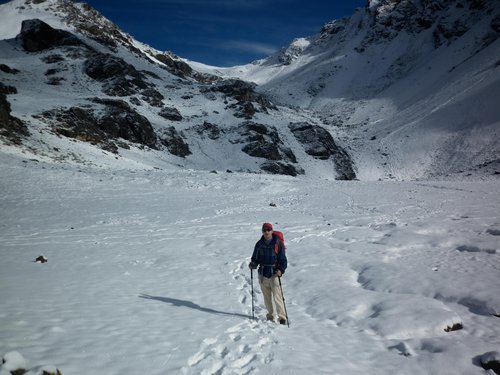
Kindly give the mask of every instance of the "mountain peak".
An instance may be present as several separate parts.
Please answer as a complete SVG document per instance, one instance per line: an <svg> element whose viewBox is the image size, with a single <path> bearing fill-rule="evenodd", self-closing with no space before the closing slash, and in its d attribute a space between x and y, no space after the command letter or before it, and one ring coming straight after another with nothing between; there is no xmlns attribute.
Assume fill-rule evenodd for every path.
<svg viewBox="0 0 500 375"><path fill-rule="evenodd" d="M493 166L500 157L498 112L495 100L498 95L498 41L500 33L500 4L478 0L429 0L373 1L350 17L326 23L315 36L297 38L287 47L267 59L246 66L223 69L204 66L202 74L176 54L156 50L135 40L89 6L65 0L26 1L17 0L0 6L0 40L0 52L7 57L0 67L0 111L7 122L0 124L0 134L9 134L8 141L17 145L26 142L25 152L66 160L80 150L77 160L84 160L98 148L141 165L172 165L191 168L261 172L370 179L409 179L479 173L480 165Z"/></svg>

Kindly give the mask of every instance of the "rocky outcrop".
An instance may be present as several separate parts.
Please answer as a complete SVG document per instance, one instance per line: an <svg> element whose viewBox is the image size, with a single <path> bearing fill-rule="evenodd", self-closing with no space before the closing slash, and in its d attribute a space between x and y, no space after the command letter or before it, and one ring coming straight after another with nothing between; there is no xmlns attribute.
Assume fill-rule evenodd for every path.
<svg viewBox="0 0 500 375"><path fill-rule="evenodd" d="M224 94L227 98L235 99L236 103L232 103L228 105L228 108L234 110L234 116L239 118L252 119L256 112L261 112L268 113L268 109L277 110L277 107L263 95L255 92L256 84L236 79L227 79L202 88L199 90L203 93L216 92Z"/></svg>
<svg viewBox="0 0 500 375"><path fill-rule="evenodd" d="M151 51L151 55L154 55L154 58L164 64L164 68L172 74L177 76L181 78L191 78L202 84L211 84L221 80L221 78L217 76L205 73L201 73L196 71L192 69L190 65L188 64L175 54L169 51L164 52L155 54Z"/></svg>
<svg viewBox="0 0 500 375"><path fill-rule="evenodd" d="M146 72L139 71L132 65L120 58L110 54L94 53L85 61L84 68L84 72L90 77L95 80L103 83L103 92L110 96L116 96L121 97L141 94L141 98L152 106L157 107L163 107L164 96L150 84L147 81Z"/></svg>
<svg viewBox="0 0 500 375"><path fill-rule="evenodd" d="M163 150L184 159L192 153L199 153L195 159L211 158L215 163L223 157L233 158L233 153L239 153L228 165L239 170L258 171L295 176L304 173L294 153L282 139L281 135L289 135L288 129L279 130L266 123L281 124L283 119L276 120L280 110L263 94L258 92L256 84L238 79L225 79L218 76L197 72L184 60L170 52L159 52L142 45L138 50L136 41L87 5L73 2L69 0L47 1L40 7L35 0L29 0L20 11L36 14L34 10L53 15L69 27L64 30L56 29L37 19L25 21L15 43L8 44L25 55L32 54L26 61L43 64L35 69L26 68L17 60L7 60L0 65L0 75L10 84L19 80L24 94L31 94L27 80L35 80L33 87L40 87L40 83L60 85L69 104L62 107L59 101L49 102L43 113L27 112L23 119L36 118L43 138L51 137L50 133L88 143L117 154L121 148L129 148L133 145L140 148ZM3 140L19 143L28 132L26 126L19 120L12 117L6 95L15 92L15 87L3 86L0 98L0 130ZM293 48L288 50L291 59L295 58L309 42L298 38ZM82 93L87 90L92 98L82 102ZM184 132L173 127L173 122L182 122ZM54 93L56 88L44 86L44 93ZM243 119L235 126L232 116ZM251 121L259 114L259 122Z"/></svg>
<svg viewBox="0 0 500 375"><path fill-rule="evenodd" d="M16 87L6 86L0 82L0 135L10 142L17 145L21 144L23 138L29 136L30 134L26 125L19 119L11 115L11 109L10 104L7 99L7 95L17 93Z"/></svg>
<svg viewBox="0 0 500 375"><path fill-rule="evenodd" d="M46 23L38 19L33 19L29 20L22 21L21 31L18 37L24 49L28 52L37 52L56 47L67 46L83 46L88 47L79 39L69 32L62 30L55 29Z"/></svg>
<svg viewBox="0 0 500 375"><path fill-rule="evenodd" d="M163 101L165 98L160 92L155 89L151 87L143 90L142 90L141 94L142 94L141 98L152 106L154 107L158 107L160 108L164 106Z"/></svg>
<svg viewBox="0 0 500 375"><path fill-rule="evenodd" d="M247 121L238 126L238 138L237 142L246 143L241 150L252 157L265 159L268 160L261 165L262 169L268 172L278 174L283 174L295 176L305 172L301 169L289 163L297 164L297 159L293 152L290 148L286 147L280 138L276 128L272 126L256 123L251 121Z"/></svg>
<svg viewBox="0 0 500 375"><path fill-rule="evenodd" d="M198 125L192 128L197 134L199 136L203 139L204 137L208 138L212 140L216 140L220 138L221 134L225 133L224 129L221 129L218 125L205 121L204 120L204 124Z"/></svg>
<svg viewBox="0 0 500 375"><path fill-rule="evenodd" d="M57 11L61 12L66 15L65 20L68 24L72 25L75 30L89 38L94 40L103 45L116 52L118 46L121 45L137 55L142 55L141 51L135 47L131 36L121 31L118 26L104 17L89 5L85 3L80 4L69 1L61 1L55 4Z"/></svg>
<svg viewBox="0 0 500 375"><path fill-rule="evenodd" d="M337 174L337 179L342 180L352 180L356 178L356 175L353 168L353 164L349 156L346 151L336 144L330 133L325 129L317 125L313 125L306 123L294 123L289 125L290 130L296 138L304 147L306 153L317 159L324 160L332 159L334 163Z"/></svg>
<svg viewBox="0 0 500 375"><path fill-rule="evenodd" d="M171 73L175 75L183 78L191 76L193 72L193 70L188 64L181 60L175 55L169 52L164 52L153 56L159 61L166 65L170 69L168 69Z"/></svg>
<svg viewBox="0 0 500 375"><path fill-rule="evenodd" d="M159 115L168 120L173 121L182 121L183 118L178 109L174 107L164 107L159 113Z"/></svg>
<svg viewBox="0 0 500 375"><path fill-rule="evenodd" d="M251 156L275 161L282 160L294 163L297 163L297 160L291 149L284 145L280 138L276 128L272 126L246 121L239 128L239 133L242 142L246 143L242 150L244 152Z"/></svg>
<svg viewBox="0 0 500 375"><path fill-rule="evenodd" d="M93 79L104 83L103 87L103 91L110 96L122 96L135 95L140 89L144 90L148 88L144 75L140 72L132 65L127 63L122 59L110 54L95 53L87 59L84 65L84 72Z"/></svg>
<svg viewBox="0 0 500 375"><path fill-rule="evenodd" d="M19 73L19 70L12 68L5 64L0 64L0 71L1 71L8 74L15 74Z"/></svg>
<svg viewBox="0 0 500 375"><path fill-rule="evenodd" d="M302 38L298 38L293 41L288 47L283 49L278 56L278 60L281 64L285 65L289 65L301 55L306 47L310 44L306 39Z"/></svg>
<svg viewBox="0 0 500 375"><path fill-rule="evenodd" d="M261 169L269 173L274 174L287 175L295 177L300 174L304 174L304 170L302 168L294 166L293 165L280 162L266 162L261 165Z"/></svg>
<svg viewBox="0 0 500 375"><path fill-rule="evenodd" d="M362 52L371 44L393 39L400 33L404 31L410 34L418 34L431 28L436 49L444 44L448 45L471 29L471 27L494 7L494 3L483 0L466 0L460 1L438 0L422 0L417 2L412 0L403 0L397 1L389 0L370 1L367 8L369 27L369 31L359 46L355 48L358 52Z"/></svg>
<svg viewBox="0 0 500 375"><path fill-rule="evenodd" d="M160 132L160 141L163 145L167 147L168 151L172 154L183 158L191 154L189 146L184 140L182 135L172 126L167 128Z"/></svg>
<svg viewBox="0 0 500 375"><path fill-rule="evenodd" d="M157 139L156 135L148 119L135 111L124 101L96 98L91 101L102 105L102 110L98 114L91 109L86 108L74 107L67 109L52 110L44 112L37 117L47 120L52 124L52 128L55 133L71 138L97 145L108 151L118 153L118 146L128 147L124 142L119 139L124 140L154 149L158 149Z"/></svg>

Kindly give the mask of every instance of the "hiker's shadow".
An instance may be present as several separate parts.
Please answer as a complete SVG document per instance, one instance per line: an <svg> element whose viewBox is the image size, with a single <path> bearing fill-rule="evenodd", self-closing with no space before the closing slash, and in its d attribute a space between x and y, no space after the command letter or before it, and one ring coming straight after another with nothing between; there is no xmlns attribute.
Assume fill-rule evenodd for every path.
<svg viewBox="0 0 500 375"><path fill-rule="evenodd" d="M159 301L178 307L185 307L197 310L204 312L213 314L233 316L245 318L250 318L250 316L242 314L236 313L226 312L209 308L203 307L197 304L190 301L171 298L167 297L153 296L145 294L142 294L138 296L140 298Z"/></svg>

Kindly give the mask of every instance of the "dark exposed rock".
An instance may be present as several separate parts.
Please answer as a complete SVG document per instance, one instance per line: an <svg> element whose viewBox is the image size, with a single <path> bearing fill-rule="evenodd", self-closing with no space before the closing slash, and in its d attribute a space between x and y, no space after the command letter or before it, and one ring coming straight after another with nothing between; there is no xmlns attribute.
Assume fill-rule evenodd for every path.
<svg viewBox="0 0 500 375"><path fill-rule="evenodd" d="M163 130L160 136L160 141L163 145L167 147L168 151L172 154L181 157L185 157L191 154L188 143L185 143L182 137L173 126L172 126Z"/></svg>
<svg viewBox="0 0 500 375"><path fill-rule="evenodd" d="M197 81L202 84L212 84L214 83L222 80L222 78L218 77L218 76L206 73L202 73L194 71L192 75L193 78Z"/></svg>
<svg viewBox="0 0 500 375"><path fill-rule="evenodd" d="M22 138L30 135L27 126L19 119L11 115L11 108L6 96L8 94L16 93L18 91L13 87L3 85L0 81L0 136L4 137L9 141L13 143L18 145L22 143Z"/></svg>
<svg viewBox="0 0 500 375"><path fill-rule="evenodd" d="M186 63L178 58L177 56L173 54L168 52L163 53L154 55L156 59L164 64L169 68L168 70L173 74L183 78L189 76L193 73L193 69Z"/></svg>
<svg viewBox="0 0 500 375"><path fill-rule="evenodd" d="M14 74L20 73L18 72L20 71L14 68L10 68L8 65L4 64L0 64L0 71L5 72L3 73Z"/></svg>
<svg viewBox="0 0 500 375"><path fill-rule="evenodd" d="M480 366L485 370L492 370L496 374L500 375L500 353L497 351L491 351L475 357L473 359L473 363L478 366Z"/></svg>
<svg viewBox="0 0 500 375"><path fill-rule="evenodd" d="M306 148L306 153L318 159L325 160L330 158L334 153L336 146L330 134L323 128L319 126L306 123L296 123L288 125L294 135Z"/></svg>
<svg viewBox="0 0 500 375"><path fill-rule="evenodd" d="M283 144L275 127L249 121L245 121L241 126L239 134L244 137L243 142L247 143L241 150L251 156L263 158L275 161L282 160L289 161L293 163L297 162L296 158L292 151Z"/></svg>
<svg viewBox="0 0 500 375"><path fill-rule="evenodd" d="M306 153L318 159L325 160L332 158L338 175L337 179L344 180L352 180L356 178L351 159L345 150L338 146L329 132L323 128L319 126L306 123L294 123L289 125L290 129L299 142L304 146Z"/></svg>
<svg viewBox="0 0 500 375"><path fill-rule="evenodd" d="M96 53L87 59L84 65L84 72L90 77L100 82L104 82L103 91L110 96L126 96L136 94L138 91L143 90L144 99L154 105L159 106L163 97L160 93L150 87L145 81L144 74L138 71L133 65L129 64L122 59L109 54Z"/></svg>
<svg viewBox="0 0 500 375"><path fill-rule="evenodd" d="M183 118L178 109L174 107L164 107L159 113L159 115L168 120L173 121L181 121Z"/></svg>
<svg viewBox="0 0 500 375"><path fill-rule="evenodd" d="M239 101L243 102L252 100L255 90L256 84L248 82L243 81L238 79L228 79L220 82L207 88L209 90L223 93Z"/></svg>
<svg viewBox="0 0 500 375"><path fill-rule="evenodd" d="M129 141L147 146L153 149L157 149L157 140L156 135L148 119L130 108L127 112L113 108L107 113L99 119L99 124L105 132L113 138L122 138Z"/></svg>
<svg viewBox="0 0 500 375"><path fill-rule="evenodd" d="M433 33L434 43L435 47L437 48L445 43L449 45L449 44L463 35L469 30L469 25L462 21L457 20L451 24L444 22L437 25Z"/></svg>
<svg viewBox="0 0 500 375"><path fill-rule="evenodd" d="M96 98L92 101L105 105L105 112L98 120L98 125L109 135L114 138L121 138L136 143L147 146L153 149L157 149L157 140L155 132L148 119L132 109L128 103L122 100L104 99Z"/></svg>
<svg viewBox="0 0 500 375"><path fill-rule="evenodd" d="M158 107L163 107L163 102L164 96L159 92L155 89L151 88L148 88L142 91L142 99L149 103L151 106Z"/></svg>
<svg viewBox="0 0 500 375"><path fill-rule="evenodd" d="M198 125L192 128L197 133L203 138L205 136L209 138L210 139L215 140L220 138L221 133L224 133L224 130L220 128L215 124L210 123L204 120L204 124Z"/></svg>
<svg viewBox="0 0 500 375"><path fill-rule="evenodd" d="M48 262L48 260L45 256L41 255L39 256L35 259L36 264L37 263L44 263Z"/></svg>
<svg viewBox="0 0 500 375"><path fill-rule="evenodd" d="M18 38L21 42L24 49L29 52L37 52L56 47L65 46L86 46L82 41L69 32L63 30L55 29L46 23L38 19L32 19L22 21L21 31Z"/></svg>
<svg viewBox="0 0 500 375"><path fill-rule="evenodd" d="M66 14L66 21L70 24L80 33L115 51L119 43L139 56L143 54L133 45L131 37L125 33L121 32L118 26L105 18L88 4L84 3L80 7L72 2L67 1L59 3L60 10Z"/></svg>
<svg viewBox="0 0 500 375"><path fill-rule="evenodd" d="M52 121L52 127L55 132L64 136L99 145L102 148L113 152L117 152L117 148L116 143L119 142L119 138L155 149L157 149L157 140L156 135L152 127L147 118L141 115L134 110L125 102L120 100L100 99L96 98L91 101L102 104L104 108L98 115L90 109L75 107L44 112L39 116Z"/></svg>
<svg viewBox="0 0 500 375"><path fill-rule="evenodd" d="M17 91L16 87L12 86L7 86L0 82L0 94L4 94L7 95L12 94L16 94L17 92ZM9 105L9 109L10 111L10 107Z"/></svg>
<svg viewBox="0 0 500 375"><path fill-rule="evenodd" d="M281 160L282 158L276 145L272 143L268 143L263 140L261 142L257 141L252 142L243 147L242 151L253 157L259 157L264 158L270 160Z"/></svg>
<svg viewBox="0 0 500 375"><path fill-rule="evenodd" d="M181 78L185 78L189 77L194 79L202 84L211 84L222 79L217 76L209 74L196 72L185 62L172 52L164 52L155 55L154 57L159 61L165 64L167 70L171 73Z"/></svg>
<svg viewBox="0 0 500 375"><path fill-rule="evenodd" d="M88 99L92 102L100 104L111 107L115 109L126 111L130 110L130 106L129 105L126 101L122 100L113 99L105 98L99 98L95 97L97 98Z"/></svg>
<svg viewBox="0 0 500 375"><path fill-rule="evenodd" d="M56 86L61 84L61 82L65 81L65 78L61 77L50 77L46 83L50 85L52 85Z"/></svg>
<svg viewBox="0 0 500 375"><path fill-rule="evenodd" d="M468 0L464 3L450 0L423 0L419 1L409 0L382 0L376 6L367 8L369 30L360 45L355 48L358 52L362 52L368 48L370 44L377 43L393 39L403 32L410 34L417 34L435 25L433 32L434 43L436 48L446 44L450 44L466 32L494 8L495 1L481 0Z"/></svg>
<svg viewBox="0 0 500 375"><path fill-rule="evenodd" d="M60 69L48 69L45 73L46 76L52 75L56 74L60 72Z"/></svg>
<svg viewBox="0 0 500 375"><path fill-rule="evenodd" d="M53 54L42 58L42 61L48 64L52 64L64 61L66 59L61 55L57 54Z"/></svg>
<svg viewBox="0 0 500 375"><path fill-rule="evenodd" d="M494 17L493 18L490 24L491 28L497 33L500 33L500 14L499 14Z"/></svg>
<svg viewBox="0 0 500 375"><path fill-rule="evenodd" d="M263 95L255 92L256 84L236 79L225 79L208 86L201 88L201 93L214 92L219 92L224 94L228 97L233 98L237 103L232 105L229 107L236 109L235 116L237 117L251 119L257 111L267 113L268 109L277 110L277 107ZM259 104L259 108L256 108L253 103Z"/></svg>
<svg viewBox="0 0 500 375"><path fill-rule="evenodd" d="M483 10L485 9L488 2L486 1L488 0L467 0L469 4L470 9L475 10Z"/></svg>
<svg viewBox="0 0 500 375"><path fill-rule="evenodd" d="M322 37L326 37L328 35L332 35L337 34L344 30L347 24L349 19L345 18L340 20L335 20L333 21L328 23L321 28L320 33Z"/></svg>
<svg viewBox="0 0 500 375"><path fill-rule="evenodd" d="M294 176L294 177L300 174L304 174L304 173L303 169L299 168L297 168L294 166L290 164L286 164L281 162L266 162L261 165L261 169L265 171L274 174L276 174Z"/></svg>
<svg viewBox="0 0 500 375"><path fill-rule="evenodd" d="M140 100L136 97L132 97L129 99L131 103L137 106L141 106L142 104Z"/></svg>
<svg viewBox="0 0 500 375"><path fill-rule="evenodd" d="M249 120L253 118L254 115L257 111L253 103L249 102L241 102L237 104L239 104L240 105L235 108L237 109L235 113L234 114L235 117L247 119Z"/></svg>
<svg viewBox="0 0 500 375"><path fill-rule="evenodd" d="M95 80L102 81L113 78L119 77L130 76L137 79L144 79L143 75L133 66L127 63L122 59L110 54L95 53L84 63L84 70L87 75Z"/></svg>
<svg viewBox="0 0 500 375"><path fill-rule="evenodd" d="M117 153L117 146L111 141L109 136L101 129L97 125L97 119L91 110L76 107L72 107L66 110L58 110L46 111L37 117L46 119L53 120L52 130L56 133L66 137L76 139L84 142L88 142L97 145L106 150Z"/></svg>
<svg viewBox="0 0 500 375"><path fill-rule="evenodd" d="M444 330L446 332L450 332L459 330L463 329L463 324L461 323L455 323L451 326L447 326Z"/></svg>

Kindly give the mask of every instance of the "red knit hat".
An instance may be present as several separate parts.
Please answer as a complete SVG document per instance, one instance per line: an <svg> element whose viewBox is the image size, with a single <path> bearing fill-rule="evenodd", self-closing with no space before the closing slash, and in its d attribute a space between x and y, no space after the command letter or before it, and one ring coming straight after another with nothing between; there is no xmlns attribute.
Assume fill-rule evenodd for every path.
<svg viewBox="0 0 500 375"><path fill-rule="evenodd" d="M262 230L268 229L273 230L273 227L271 223L264 223L262 226Z"/></svg>

